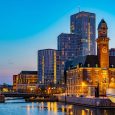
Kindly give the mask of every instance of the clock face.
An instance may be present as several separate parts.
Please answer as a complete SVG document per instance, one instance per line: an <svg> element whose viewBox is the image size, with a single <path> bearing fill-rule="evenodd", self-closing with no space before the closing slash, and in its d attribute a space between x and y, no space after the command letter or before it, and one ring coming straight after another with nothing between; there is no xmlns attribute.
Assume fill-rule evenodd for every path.
<svg viewBox="0 0 115 115"><path fill-rule="evenodd" d="M105 47L103 47L102 50L103 53L107 53L107 48Z"/></svg>

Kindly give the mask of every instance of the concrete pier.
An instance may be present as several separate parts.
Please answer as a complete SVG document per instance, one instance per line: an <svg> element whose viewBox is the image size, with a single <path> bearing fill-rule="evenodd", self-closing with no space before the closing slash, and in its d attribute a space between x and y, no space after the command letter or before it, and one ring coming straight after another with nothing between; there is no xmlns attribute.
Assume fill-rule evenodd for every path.
<svg viewBox="0 0 115 115"><path fill-rule="evenodd" d="M66 96L58 96L58 101L63 102L67 102L68 103L80 105L85 106L95 107L102 108L115 108L115 103L113 103L106 97L94 98L96 97L92 98L94 97L74 97L70 96L72 97L68 96L64 97Z"/></svg>

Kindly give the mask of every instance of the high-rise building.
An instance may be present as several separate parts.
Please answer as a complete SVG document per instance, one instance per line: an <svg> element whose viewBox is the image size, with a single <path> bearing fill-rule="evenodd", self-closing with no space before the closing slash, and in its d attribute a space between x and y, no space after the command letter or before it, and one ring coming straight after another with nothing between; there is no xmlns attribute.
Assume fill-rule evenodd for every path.
<svg viewBox="0 0 115 115"><path fill-rule="evenodd" d="M60 66L61 76L63 79L64 73L64 69L65 63L68 59L69 60L73 59L77 57L78 53L77 51L79 50L77 50L79 47L79 41L77 40L79 40L77 35L76 34L62 33L58 36L58 49L60 52L60 57L61 65Z"/></svg>
<svg viewBox="0 0 115 115"><path fill-rule="evenodd" d="M71 33L63 33L58 36L58 49L61 53L61 63L60 67L61 73L61 77L65 76L64 75L64 71L65 63L67 60L71 60L78 57L79 56L94 55L96 54L96 50L95 47L96 49L95 36L95 28L96 26L95 21L95 17L96 17L94 13L85 12L81 11L83 12L80 12L71 16L71 23L70 30L71 28Z"/></svg>
<svg viewBox="0 0 115 115"><path fill-rule="evenodd" d="M62 60L65 60L63 61L68 60L74 58L76 58L78 54L77 50L79 47L78 48L79 41L78 40L78 36L75 34L61 33L58 37L58 50L61 51L61 56Z"/></svg>
<svg viewBox="0 0 115 115"><path fill-rule="evenodd" d="M60 57L59 52L57 50L53 49L42 49L44 50L39 50L38 53L38 72L39 70L38 74L39 78L39 83L46 84L55 84L60 82L60 72L59 67L60 69L59 65L60 67L60 60L59 62Z"/></svg>
<svg viewBox="0 0 115 115"><path fill-rule="evenodd" d="M109 51L109 55L111 56L115 56L115 48L111 48Z"/></svg>
<svg viewBox="0 0 115 115"><path fill-rule="evenodd" d="M83 11L76 14L72 15L71 16L70 23L70 27L71 33L73 33L79 35L80 47L81 48L77 49L79 53L78 55L80 56L91 55L95 55L96 53L96 45L95 40L96 34L95 30L96 26L96 19L95 19L96 17L94 13L86 12Z"/></svg>

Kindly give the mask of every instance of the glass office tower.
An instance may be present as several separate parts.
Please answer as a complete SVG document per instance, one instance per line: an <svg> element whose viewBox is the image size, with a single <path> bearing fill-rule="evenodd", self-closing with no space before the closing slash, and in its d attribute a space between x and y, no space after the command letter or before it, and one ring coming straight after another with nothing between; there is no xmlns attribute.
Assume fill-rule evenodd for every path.
<svg viewBox="0 0 115 115"><path fill-rule="evenodd" d="M78 50L77 50L79 46L78 45L79 42L78 39L79 41L78 36L77 34L61 33L58 37L58 51L60 51L60 63L61 61L60 66L60 70L62 81L64 81L64 71L65 63L67 60L71 60L77 57L78 53Z"/></svg>
<svg viewBox="0 0 115 115"><path fill-rule="evenodd" d="M44 50L39 50L38 53L38 72L39 70L38 75L39 79L39 83L46 84L46 85L49 84L55 84L60 82L60 66L59 68L60 64L60 60L59 62L60 58L60 55L58 51L54 49L42 49Z"/></svg>
<svg viewBox="0 0 115 115"><path fill-rule="evenodd" d="M78 56L93 55L97 54L96 53L96 44L95 40L96 34L95 30L96 26L96 15L94 13L86 12L83 11L76 14L72 15L71 14L70 21L70 29L71 33L73 33L79 35L79 38L78 38L80 42L79 41L79 46L80 46L78 50L77 48L78 52Z"/></svg>

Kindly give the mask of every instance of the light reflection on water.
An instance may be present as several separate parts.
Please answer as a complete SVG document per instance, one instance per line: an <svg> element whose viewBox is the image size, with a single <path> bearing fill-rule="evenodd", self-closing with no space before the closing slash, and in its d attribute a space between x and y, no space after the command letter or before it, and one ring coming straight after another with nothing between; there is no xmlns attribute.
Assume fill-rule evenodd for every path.
<svg viewBox="0 0 115 115"><path fill-rule="evenodd" d="M41 102L33 103L35 102L29 103L24 102L24 100L8 100L6 103L0 104L0 115L115 115L115 110L113 109L109 110L97 109L82 107L80 107L73 105L68 105L63 103L51 102Z"/></svg>

